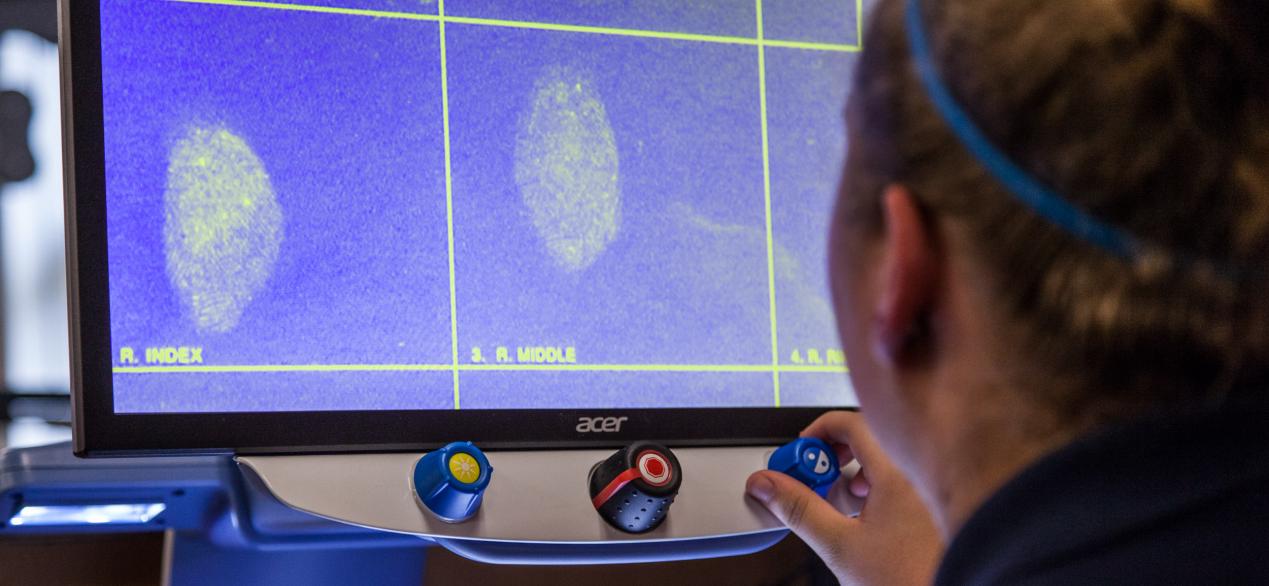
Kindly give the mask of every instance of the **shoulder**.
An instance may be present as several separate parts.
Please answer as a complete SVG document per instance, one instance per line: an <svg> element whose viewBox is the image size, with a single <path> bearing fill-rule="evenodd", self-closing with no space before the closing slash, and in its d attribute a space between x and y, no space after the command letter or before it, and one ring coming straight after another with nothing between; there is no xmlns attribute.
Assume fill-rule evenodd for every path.
<svg viewBox="0 0 1269 586"><path fill-rule="evenodd" d="M1269 533L1269 478L1237 489L1189 509L1150 520L1131 530L1100 541L1090 541L1058 558L1036 557L1033 564L1014 567L996 583L1035 585L1063 584L1269 584L1269 550L1265 546Z"/></svg>
<svg viewBox="0 0 1269 586"><path fill-rule="evenodd" d="M1269 405L1259 403L1190 410L1137 420L1094 433L1040 460L1004 486L970 518L950 544L939 574L938 584L1107 584L1130 583L1204 584L1269 584L1269 450Z"/></svg>

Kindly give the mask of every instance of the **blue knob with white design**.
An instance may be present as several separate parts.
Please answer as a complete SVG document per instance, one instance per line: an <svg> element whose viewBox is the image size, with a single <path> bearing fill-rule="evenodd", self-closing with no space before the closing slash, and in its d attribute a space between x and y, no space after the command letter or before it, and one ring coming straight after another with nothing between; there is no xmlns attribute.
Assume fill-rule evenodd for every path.
<svg viewBox="0 0 1269 586"><path fill-rule="evenodd" d="M490 482L493 470L483 452L470 442L456 442L429 453L416 462L412 476L412 486L419 502L441 520L451 523L461 523L473 517L479 509L484 493Z"/></svg>
<svg viewBox="0 0 1269 586"><path fill-rule="evenodd" d="M832 447L819 438L800 438L776 450L769 460L768 469L786 474L805 484L822 497L826 497L831 486L841 475L839 463Z"/></svg>

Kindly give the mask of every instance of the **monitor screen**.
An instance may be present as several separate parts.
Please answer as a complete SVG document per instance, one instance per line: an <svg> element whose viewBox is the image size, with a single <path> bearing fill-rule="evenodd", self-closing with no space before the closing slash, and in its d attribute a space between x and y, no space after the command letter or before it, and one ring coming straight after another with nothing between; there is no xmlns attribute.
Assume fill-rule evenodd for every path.
<svg viewBox="0 0 1269 586"><path fill-rule="evenodd" d="M843 106L861 37L859 0L571 0L563 3L510 0L312 0L292 2L104 0L100 3L101 92L113 406L120 414L236 412L634 408L837 407L854 404L832 314L825 267L827 227L845 152Z"/></svg>

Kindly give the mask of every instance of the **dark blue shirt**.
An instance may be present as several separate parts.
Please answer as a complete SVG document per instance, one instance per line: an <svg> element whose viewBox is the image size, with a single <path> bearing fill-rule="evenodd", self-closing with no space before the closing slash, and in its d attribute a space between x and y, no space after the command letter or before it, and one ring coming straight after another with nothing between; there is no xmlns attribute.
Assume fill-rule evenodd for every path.
<svg viewBox="0 0 1269 586"><path fill-rule="evenodd" d="M1227 584L1269 584L1269 405L1231 405L1219 408L1187 410L1178 415L1154 415L1094 433L1041 460L999 490L968 521L952 541L936 579L936 585Z"/></svg>

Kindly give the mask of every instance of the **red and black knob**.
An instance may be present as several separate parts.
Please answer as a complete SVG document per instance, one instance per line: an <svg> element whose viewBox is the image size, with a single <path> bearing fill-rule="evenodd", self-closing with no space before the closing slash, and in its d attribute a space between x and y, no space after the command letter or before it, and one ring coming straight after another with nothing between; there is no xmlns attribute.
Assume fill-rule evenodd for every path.
<svg viewBox="0 0 1269 586"><path fill-rule="evenodd" d="M589 480L590 493L594 507L607 522L619 530L630 533L643 533L654 530L664 521L681 485L682 475L680 464L674 454L666 447L650 442L637 442L618 451L592 468Z"/></svg>

